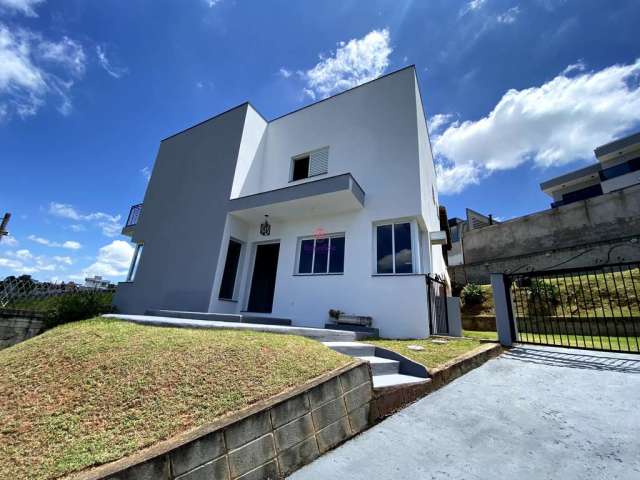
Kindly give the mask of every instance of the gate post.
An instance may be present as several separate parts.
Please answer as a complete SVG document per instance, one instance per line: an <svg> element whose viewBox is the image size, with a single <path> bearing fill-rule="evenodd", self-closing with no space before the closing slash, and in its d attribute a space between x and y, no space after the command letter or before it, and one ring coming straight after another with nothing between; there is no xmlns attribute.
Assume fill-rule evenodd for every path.
<svg viewBox="0 0 640 480"><path fill-rule="evenodd" d="M510 286L510 281L505 274L491 274L490 276L493 294L496 318L496 325L499 342L506 347L511 347L516 340L515 329L515 325L512 308Z"/></svg>

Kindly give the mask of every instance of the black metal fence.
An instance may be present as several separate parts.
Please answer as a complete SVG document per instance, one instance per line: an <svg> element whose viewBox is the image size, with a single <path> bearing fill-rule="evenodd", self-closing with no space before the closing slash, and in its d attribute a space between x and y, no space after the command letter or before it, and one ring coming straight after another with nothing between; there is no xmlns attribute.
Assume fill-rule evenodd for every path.
<svg viewBox="0 0 640 480"><path fill-rule="evenodd" d="M447 287L445 281L436 276L435 277L427 276L426 279L427 284L428 304L430 327L430 333L436 335L449 335L448 321L447 300Z"/></svg>
<svg viewBox="0 0 640 480"><path fill-rule="evenodd" d="M507 276L510 286L511 302L518 342L620 352L640 353L640 263L621 263L580 268L520 273Z"/></svg>

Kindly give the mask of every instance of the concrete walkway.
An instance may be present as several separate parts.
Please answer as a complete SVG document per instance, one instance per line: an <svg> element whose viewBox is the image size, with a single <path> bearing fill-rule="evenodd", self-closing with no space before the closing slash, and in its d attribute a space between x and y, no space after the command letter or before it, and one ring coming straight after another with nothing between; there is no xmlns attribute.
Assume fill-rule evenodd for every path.
<svg viewBox="0 0 640 480"><path fill-rule="evenodd" d="M525 480L640 479L640 356L544 347L521 346L487 363L381 423L289 477L298 480L333 478L354 480L385 479L512 479Z"/></svg>
<svg viewBox="0 0 640 480"><path fill-rule="evenodd" d="M109 314L104 315L105 318L114 318L146 325L180 328L230 329L237 330L246 330L273 333L298 335L320 341L354 341L367 336L356 332L316 328L275 325L269 325L223 321L198 320L192 319L143 315Z"/></svg>

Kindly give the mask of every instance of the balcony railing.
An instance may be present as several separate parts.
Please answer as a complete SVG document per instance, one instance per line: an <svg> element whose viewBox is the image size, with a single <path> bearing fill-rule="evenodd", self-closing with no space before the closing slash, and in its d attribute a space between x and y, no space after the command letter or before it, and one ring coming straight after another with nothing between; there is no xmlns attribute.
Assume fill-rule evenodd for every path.
<svg viewBox="0 0 640 480"><path fill-rule="evenodd" d="M142 204L133 205L130 210L125 227L125 228L135 226L138 222L139 217L141 213L143 204L141 203Z"/></svg>

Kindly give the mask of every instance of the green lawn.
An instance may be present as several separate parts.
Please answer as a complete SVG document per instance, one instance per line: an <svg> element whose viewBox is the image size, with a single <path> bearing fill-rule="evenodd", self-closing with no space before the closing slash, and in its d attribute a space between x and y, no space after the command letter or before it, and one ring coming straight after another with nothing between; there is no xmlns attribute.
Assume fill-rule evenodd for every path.
<svg viewBox="0 0 640 480"><path fill-rule="evenodd" d="M619 350L633 352L640 352L640 337L620 337L572 335L547 334L521 333L520 340L524 342L538 343L571 347L577 347L591 349ZM497 340L497 333L465 330L463 334L466 337L477 339L482 339Z"/></svg>
<svg viewBox="0 0 640 480"><path fill-rule="evenodd" d="M462 339L446 339L446 343L437 343L439 339L436 337L432 337L425 339L403 340L392 340L384 339L363 341L366 343L389 349L396 352L429 368L437 367L481 345L481 342L477 339L466 338ZM417 345L425 348L421 351L417 351L407 348L411 345Z"/></svg>
<svg viewBox="0 0 640 480"><path fill-rule="evenodd" d="M240 409L351 362L351 358L337 353L314 341L297 336L223 330L200 330L159 328L99 318L60 326L32 339L0 352L0 479L51 479L92 466L117 459L177 434L206 424L226 413Z"/></svg>
<svg viewBox="0 0 640 480"><path fill-rule="evenodd" d="M513 286L512 293L517 302L517 315L528 316L536 313L550 316L571 317L627 317L640 316L640 268L626 270L601 273L592 272L574 276L560 275L550 278L541 277L533 280L533 286L540 285L548 287L537 296L532 295L532 286L525 287ZM481 285L486 300L480 305L462 305L462 316L495 315L491 285Z"/></svg>

